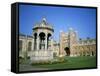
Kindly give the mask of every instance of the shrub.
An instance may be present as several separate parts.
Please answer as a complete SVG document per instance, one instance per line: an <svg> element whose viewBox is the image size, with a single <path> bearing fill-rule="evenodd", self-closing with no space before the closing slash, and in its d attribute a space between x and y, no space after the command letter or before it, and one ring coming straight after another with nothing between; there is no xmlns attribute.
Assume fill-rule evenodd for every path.
<svg viewBox="0 0 100 76"><path fill-rule="evenodd" d="M63 57L58 57L58 58L46 61L36 61L31 63L32 65L36 65L41 64L39 65L50 64L55 64L65 62L65 58Z"/></svg>
<svg viewBox="0 0 100 76"><path fill-rule="evenodd" d="M65 60L65 58L63 57L59 57L58 60L60 62L64 62Z"/></svg>
<svg viewBox="0 0 100 76"><path fill-rule="evenodd" d="M19 64L23 63L24 59L25 58L19 57Z"/></svg>

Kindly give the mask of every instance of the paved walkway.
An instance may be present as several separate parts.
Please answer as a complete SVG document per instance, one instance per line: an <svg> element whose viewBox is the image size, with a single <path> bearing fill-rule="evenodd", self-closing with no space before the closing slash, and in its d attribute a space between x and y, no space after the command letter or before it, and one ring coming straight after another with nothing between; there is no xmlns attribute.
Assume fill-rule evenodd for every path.
<svg viewBox="0 0 100 76"><path fill-rule="evenodd" d="M48 68L40 68L27 64L20 64L19 69L19 71L39 71L44 70L48 70Z"/></svg>

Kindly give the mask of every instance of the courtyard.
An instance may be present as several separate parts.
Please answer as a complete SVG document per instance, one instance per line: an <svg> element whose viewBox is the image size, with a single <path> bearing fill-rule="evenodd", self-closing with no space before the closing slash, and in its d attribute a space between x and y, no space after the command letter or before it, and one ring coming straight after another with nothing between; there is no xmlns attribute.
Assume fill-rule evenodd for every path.
<svg viewBox="0 0 100 76"><path fill-rule="evenodd" d="M25 63L18 65L20 66L19 70L22 71L36 71L47 70L51 70L64 69L74 69L87 68L96 68L96 56L86 56L74 57L70 57L66 56L65 58L64 56L65 61L61 63L46 64L37 64L31 65L28 63L29 61L28 59L27 62L23 62Z"/></svg>

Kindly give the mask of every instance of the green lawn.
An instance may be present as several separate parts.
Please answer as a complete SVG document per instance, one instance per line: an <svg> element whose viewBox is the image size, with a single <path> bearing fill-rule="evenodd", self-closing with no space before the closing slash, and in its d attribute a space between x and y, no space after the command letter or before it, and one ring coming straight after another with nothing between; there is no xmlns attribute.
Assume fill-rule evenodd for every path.
<svg viewBox="0 0 100 76"><path fill-rule="evenodd" d="M82 57L65 57L65 62L61 63L51 64L45 64L33 65L33 66L41 68L55 69L68 69L81 68L89 68L96 67L96 57L94 56L86 56Z"/></svg>

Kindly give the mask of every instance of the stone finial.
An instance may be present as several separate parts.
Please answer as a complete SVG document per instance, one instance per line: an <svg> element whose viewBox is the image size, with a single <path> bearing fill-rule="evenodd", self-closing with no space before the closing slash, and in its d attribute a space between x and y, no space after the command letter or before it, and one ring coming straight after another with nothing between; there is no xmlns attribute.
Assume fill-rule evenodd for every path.
<svg viewBox="0 0 100 76"><path fill-rule="evenodd" d="M46 22L46 18L44 16L42 20L42 21Z"/></svg>
<svg viewBox="0 0 100 76"><path fill-rule="evenodd" d="M46 18L44 16L42 19L42 26L43 26L47 25Z"/></svg>

